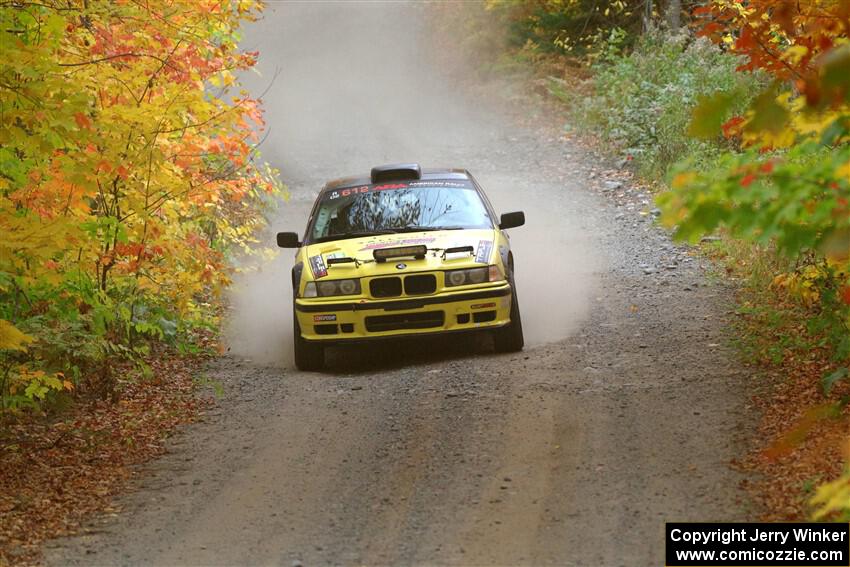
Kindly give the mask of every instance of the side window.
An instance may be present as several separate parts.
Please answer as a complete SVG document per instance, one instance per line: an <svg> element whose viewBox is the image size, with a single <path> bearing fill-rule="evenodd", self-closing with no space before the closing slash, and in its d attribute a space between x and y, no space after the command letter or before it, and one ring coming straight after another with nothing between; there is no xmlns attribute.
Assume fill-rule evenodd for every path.
<svg viewBox="0 0 850 567"><path fill-rule="evenodd" d="M330 207L320 207L317 213L312 236L314 238L318 238L324 236L331 217Z"/></svg>

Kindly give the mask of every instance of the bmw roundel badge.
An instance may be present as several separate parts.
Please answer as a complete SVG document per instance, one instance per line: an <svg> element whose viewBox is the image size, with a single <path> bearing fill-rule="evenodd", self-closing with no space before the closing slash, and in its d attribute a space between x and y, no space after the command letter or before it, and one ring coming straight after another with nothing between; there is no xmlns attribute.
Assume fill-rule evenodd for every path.
<svg viewBox="0 0 850 567"><path fill-rule="evenodd" d="M404 263L397 263L395 267L400 270L402 270L406 268L408 266Z"/></svg>

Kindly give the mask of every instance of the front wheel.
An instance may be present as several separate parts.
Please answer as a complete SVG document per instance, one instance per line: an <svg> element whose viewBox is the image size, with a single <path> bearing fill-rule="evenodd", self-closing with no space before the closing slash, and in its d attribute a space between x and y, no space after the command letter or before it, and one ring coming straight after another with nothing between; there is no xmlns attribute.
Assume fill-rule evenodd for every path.
<svg viewBox="0 0 850 567"><path fill-rule="evenodd" d="M515 284L511 281L512 292L511 297L510 322L505 326L494 331L494 344L496 352L503 353L521 351L524 345L524 339L522 325Z"/></svg>
<svg viewBox="0 0 850 567"><path fill-rule="evenodd" d="M324 365L324 347L320 344L312 343L304 339L301 335L301 331L297 316L293 315L294 355L296 367L302 371L318 371L322 369Z"/></svg>

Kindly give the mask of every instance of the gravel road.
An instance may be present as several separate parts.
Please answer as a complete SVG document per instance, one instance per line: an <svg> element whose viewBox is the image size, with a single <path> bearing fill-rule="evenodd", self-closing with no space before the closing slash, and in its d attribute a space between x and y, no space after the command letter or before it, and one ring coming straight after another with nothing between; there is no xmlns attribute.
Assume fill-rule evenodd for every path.
<svg viewBox="0 0 850 567"><path fill-rule="evenodd" d="M265 97L271 129L263 154L281 168L292 192L274 228L301 230L316 190L329 178L365 171L379 162L420 161L424 166L466 166L481 181L499 211L526 210L529 225L513 231L520 302L530 345L522 354L494 355L486 338L420 341L333 352L325 373L302 373L289 368L288 253L237 282L230 327L231 353L208 367L205 378L221 385L224 395L202 421L173 437L169 454L142 470L133 491L116 502L118 512L95 520L84 535L52 542L45 553L49 565L322 565L326 564L583 565L663 565L664 521L744 521L751 515L729 461L743 453L750 424L746 372L727 343L732 291L709 276L703 263L656 228L648 196L608 175L601 160L559 134L529 101L504 93L502 105L471 94L436 71L424 55L434 47L419 6L392 4L273 4L265 19L247 32L246 47L260 49L262 77L247 78L257 93L278 73Z"/></svg>

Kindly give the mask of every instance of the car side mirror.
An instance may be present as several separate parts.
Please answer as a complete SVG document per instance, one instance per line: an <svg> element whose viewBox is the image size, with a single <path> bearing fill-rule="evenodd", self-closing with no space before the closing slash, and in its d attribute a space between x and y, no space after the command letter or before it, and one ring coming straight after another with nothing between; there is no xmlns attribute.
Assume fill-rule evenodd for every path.
<svg viewBox="0 0 850 567"><path fill-rule="evenodd" d="M513 212L502 214L500 219L499 228L504 230L521 226L525 224L525 217L524 212L520 211L517 212Z"/></svg>
<svg viewBox="0 0 850 567"><path fill-rule="evenodd" d="M298 234L293 232L278 232L277 235L277 245L282 248L297 248L301 246Z"/></svg>

